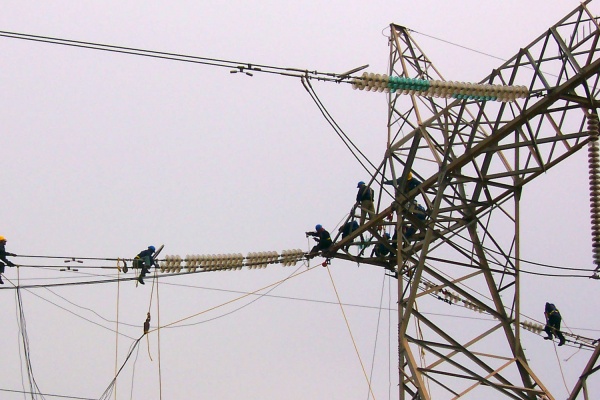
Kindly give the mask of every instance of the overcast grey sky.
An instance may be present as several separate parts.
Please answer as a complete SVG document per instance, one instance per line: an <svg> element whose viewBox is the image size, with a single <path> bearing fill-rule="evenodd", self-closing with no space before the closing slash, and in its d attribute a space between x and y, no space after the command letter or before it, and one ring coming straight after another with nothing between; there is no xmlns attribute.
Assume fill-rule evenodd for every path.
<svg viewBox="0 0 600 400"><path fill-rule="evenodd" d="M266 74L231 74L227 69L11 39L0 38L2 149L0 164L4 189L0 211L0 234L8 238L7 250L22 255L130 258L149 245L166 245L162 255L242 253L310 248L304 234L318 223L333 231L353 205L357 181L370 179L316 109L299 79ZM151 308L153 326L200 314L179 325L160 331L160 376L157 333L145 337L118 379L117 399L153 399L162 398L269 399L365 399L369 390L326 268L308 269L298 266L174 276L160 280L157 294L150 284L137 288L133 282L22 290L34 376L43 393L98 399L113 379ZM370 72L387 73L389 50L386 35L390 23L405 24L447 80L476 82L502 61L430 37L507 59L580 3L576 1L433 1L403 2L309 1L43 2L5 0L0 15L0 30L251 63L340 73L368 63ZM522 206L522 257L541 263L580 268L592 268L586 157L583 151L525 187ZM374 398L397 398L396 281L387 279L382 269L333 260L330 270L358 349L368 374L372 371ZM354 91L347 85L312 81L313 86L337 122L375 165L383 159L387 138L387 107L385 94ZM566 326L584 336L595 337L600 329L595 304L597 280L524 277L522 312L541 321L545 301L553 301L561 308ZM551 345L535 335L522 335L531 366L558 398L567 397L557 357L571 389L591 353L562 347L556 355ZM20 348L15 290L1 290L2 390L28 390ZM79 273L39 268L7 269L6 278L22 285L93 280L95 275L114 275L113 270L80 269ZM227 302L287 278L297 270L304 273L282 283L264 297L248 296L221 307ZM440 302L439 309L451 323L478 324L486 322L457 316L455 309ZM63 261L16 258L16 263L65 266ZM22 394L2 392L2 399L24 398ZM115 263L84 263L80 267Z"/></svg>

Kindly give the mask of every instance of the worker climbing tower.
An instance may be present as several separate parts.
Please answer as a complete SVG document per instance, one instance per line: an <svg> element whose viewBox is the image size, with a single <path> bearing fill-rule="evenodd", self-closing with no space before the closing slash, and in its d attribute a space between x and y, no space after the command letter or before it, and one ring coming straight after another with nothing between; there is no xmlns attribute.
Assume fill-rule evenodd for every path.
<svg viewBox="0 0 600 400"><path fill-rule="evenodd" d="M400 399L431 399L433 393L441 394L441 398L495 398L499 395L515 399L555 399L529 365L521 344L522 329L539 330L539 326L520 318L520 195L526 184L584 147L589 146L594 263L598 266L597 153L598 139L597 98L600 87L600 32L598 21L587 8L588 0L478 83L447 82L416 43L407 28L392 24L390 28L390 53L388 74L366 73L352 81L355 89L387 93L389 101L387 153L368 184L379 191L377 216L332 247L327 256L382 266L398 278L398 331ZM435 315L441 304L452 304L484 314L493 322L469 325L468 331L455 321ZM362 236L372 237L371 244L384 246L390 253L383 256L365 248L354 254L348 244ZM576 398L588 374L584 374L570 397ZM597 343L582 341L578 345L595 348ZM588 372L594 372L598 349Z"/></svg>

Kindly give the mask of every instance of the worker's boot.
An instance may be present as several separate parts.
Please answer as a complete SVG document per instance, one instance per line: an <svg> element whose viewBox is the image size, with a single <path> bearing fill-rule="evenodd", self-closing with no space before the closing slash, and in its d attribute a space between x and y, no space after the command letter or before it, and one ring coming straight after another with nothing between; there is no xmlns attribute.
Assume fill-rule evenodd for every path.
<svg viewBox="0 0 600 400"><path fill-rule="evenodd" d="M4 284L3 280L2 279L0 275L0 284Z"/></svg>

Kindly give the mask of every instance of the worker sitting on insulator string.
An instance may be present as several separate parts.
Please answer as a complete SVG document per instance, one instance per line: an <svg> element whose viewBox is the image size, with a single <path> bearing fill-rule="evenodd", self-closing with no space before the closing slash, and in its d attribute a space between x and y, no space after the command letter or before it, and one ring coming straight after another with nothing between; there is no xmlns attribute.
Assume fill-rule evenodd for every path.
<svg viewBox="0 0 600 400"><path fill-rule="evenodd" d="M328 231L323 228L321 224L316 224L314 232L305 232L306 237L313 236L313 239L318 243L310 250L308 257L314 257L319 251L324 250L328 248L332 245L332 240Z"/></svg>
<svg viewBox="0 0 600 400"><path fill-rule="evenodd" d="M561 319L562 319L559 311L554 304L546 302L544 314L546 318L546 325L544 330L548 336L543 339L548 340L553 340L553 333L558 339L559 337L559 342L558 346L561 346L565 344L565 338L560 329Z"/></svg>
<svg viewBox="0 0 600 400"><path fill-rule="evenodd" d="M16 254L12 253L6 252L5 247L7 241L5 237L0 235L0 274L5 274L4 273L6 264L7 266L13 267L16 265L6 258L6 256L16 256ZM4 283L0 275L0 284L4 284Z"/></svg>
<svg viewBox="0 0 600 400"><path fill-rule="evenodd" d="M145 284L143 279L150 270L154 262L153 254L155 253L155 247L151 245L147 249L142 251L134 258L133 263L133 268L140 268L141 270L140 274L137 280L141 285Z"/></svg>
<svg viewBox="0 0 600 400"><path fill-rule="evenodd" d="M360 207L361 211L360 221L360 225L363 225L368 213L368 218L371 219L375 215L374 202L374 190L366 185L364 181L360 181L357 185L358 190L356 198L356 204Z"/></svg>

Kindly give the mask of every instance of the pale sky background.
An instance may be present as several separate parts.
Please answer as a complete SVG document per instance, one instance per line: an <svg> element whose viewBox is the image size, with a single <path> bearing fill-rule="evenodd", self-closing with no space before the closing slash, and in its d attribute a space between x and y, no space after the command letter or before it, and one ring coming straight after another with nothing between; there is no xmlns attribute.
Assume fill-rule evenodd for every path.
<svg viewBox="0 0 600 400"><path fill-rule="evenodd" d="M8 237L7 250L22 255L130 258L149 245L166 245L162 255L240 253L309 248L304 232L321 223L332 232L353 205L357 181L369 178L317 110L299 79L258 73L251 77L220 68L18 40L0 37L0 117L2 132L0 234ZM579 4L575 1L427 1L399 2L313 1L41 2L4 0L0 9L0 30L250 63L339 73L368 63L370 72L387 73L389 49L386 36L390 22L507 60ZM283 283L263 297L250 296L185 321L189 325L160 330L160 376L157 333L145 337L120 376L117 388L118 399L158 399L162 381L162 399L368 399L368 387L326 269L318 267ZM263 269L171 276L159 279L159 301L150 283L136 288L134 282L22 290L33 374L42 393L98 399L114 377L116 355L121 366L151 307L152 325L169 323L210 309L307 269L299 264L295 268L276 265ZM587 161L584 150L525 187L522 200L522 258L536 262L568 267L592 268ZM395 279L386 278L383 269L334 260L330 269L367 374L373 369L373 392L376 399L398 398ZM6 392L28 390L19 338L16 297L9 280L24 285L95 280L115 270L80 269L79 273L30 267L6 270L6 283L0 293L0 336L2 340L0 399L21 399L24 394ZM385 94L354 91L347 85L312 81L313 86L337 122L375 165L385 153L387 106ZM555 302L564 315L563 325L586 337L599 336L596 301L599 282L585 278L551 278L523 276L522 313L541 322L545 301ZM560 366L570 391L592 352L565 346L555 353L552 344L524 331L523 342L531 367L559 399L567 397ZM415 33L414 37L447 80L478 82L503 61ZM448 324L478 324L480 316L439 302L439 313L448 314ZM65 266L62 260L14 258L18 264ZM117 350L116 327L118 286L120 333ZM114 262L87 262L78 266L114 266ZM590 379L592 388L599 386L597 374Z"/></svg>

